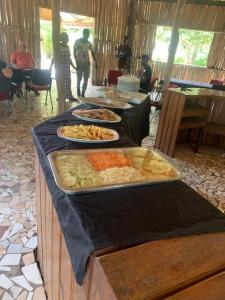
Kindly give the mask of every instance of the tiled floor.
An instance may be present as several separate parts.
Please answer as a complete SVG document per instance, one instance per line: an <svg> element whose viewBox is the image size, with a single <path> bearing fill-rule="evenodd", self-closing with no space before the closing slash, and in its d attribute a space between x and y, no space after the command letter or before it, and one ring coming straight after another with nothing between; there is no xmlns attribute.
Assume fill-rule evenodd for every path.
<svg viewBox="0 0 225 300"><path fill-rule="evenodd" d="M52 112L50 105L44 106L44 97L33 98L34 107L33 111L25 110L22 99L16 99L17 122L11 117L4 115L4 105L0 102L0 115L1 119L0 128L0 299L6 300L15 299L39 300L46 299L41 278L36 264L35 255L35 251L37 244L37 228L36 219L35 196L34 167L34 153L32 145L31 128L37 124L57 113L57 102L54 100L54 108ZM184 180L220 209L225 211L225 159L220 156L222 152L214 149L202 148L200 154L195 154L186 146L178 146L176 153L176 158L171 159L181 172ZM154 144L154 137L145 138L143 145L150 147ZM157 125L158 117L156 116L151 128L151 134L155 134L155 129ZM68 103L68 108L75 104Z"/></svg>

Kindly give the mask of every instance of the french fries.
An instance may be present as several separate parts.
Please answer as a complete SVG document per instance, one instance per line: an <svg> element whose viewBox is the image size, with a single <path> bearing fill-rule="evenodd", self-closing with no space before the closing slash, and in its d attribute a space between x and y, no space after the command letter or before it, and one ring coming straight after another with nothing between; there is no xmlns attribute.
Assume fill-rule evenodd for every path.
<svg viewBox="0 0 225 300"><path fill-rule="evenodd" d="M62 132L63 136L72 138L90 140L109 140L113 139L114 136L112 132L108 129L93 125L74 125L70 126L66 126L61 129L61 134Z"/></svg>

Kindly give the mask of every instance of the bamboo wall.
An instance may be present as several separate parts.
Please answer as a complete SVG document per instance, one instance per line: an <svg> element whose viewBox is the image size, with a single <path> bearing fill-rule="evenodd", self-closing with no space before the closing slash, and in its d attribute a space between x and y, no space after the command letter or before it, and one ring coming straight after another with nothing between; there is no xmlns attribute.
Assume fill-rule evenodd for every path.
<svg viewBox="0 0 225 300"><path fill-rule="evenodd" d="M96 13L95 13L100 1L98 0L63 0L65 1L61 1L61 10L66 12L70 12L78 14L87 16L94 17L96 16ZM39 6L47 8L50 8L51 6L51 0L36 0L39 2Z"/></svg>
<svg viewBox="0 0 225 300"><path fill-rule="evenodd" d="M95 18L95 31L94 46L96 50L99 67L98 72L93 74L94 83L102 84L103 80L107 75L109 69L115 69L117 65L116 52L115 48L122 42L126 31L128 8L128 0L68 0L66 1L61 1L61 10L78 14L90 16ZM14 51L19 40L27 40L30 49L37 57L37 28L35 25L35 18L39 14L35 14L35 4L44 7L50 8L51 0L0 0L0 32L1 36L0 47L2 45L6 60L9 61L9 57L12 51ZM145 53L151 56L154 46L155 30L157 25L171 26L173 22L176 3L145 0L138 0L138 14L135 35L132 50L133 56L131 73L136 74L140 66L140 61L138 57ZM181 19L181 27L186 28L219 32L223 32L225 27L225 7L186 4ZM212 77L217 78L224 78L223 72L191 66L174 65L173 76L177 78L188 79L209 82ZM164 74L165 64L158 62L154 62L154 72L158 77L162 78ZM211 54L211 59L225 54L218 53L218 46L214 47L212 51L217 51ZM214 61L210 66L215 67L222 64Z"/></svg>
<svg viewBox="0 0 225 300"><path fill-rule="evenodd" d="M152 53L154 48L156 29L156 26L147 24L145 24L139 23L141 24L137 24L135 32L134 41L132 49L132 57L131 70L133 74L137 74L137 73L140 68L140 61L139 57L143 54L146 54L150 56L148 57L152 57Z"/></svg>
<svg viewBox="0 0 225 300"><path fill-rule="evenodd" d="M205 82L209 83L212 78L217 79L225 80L225 72L223 71L212 69L202 67L186 65L176 64L174 64L172 75L171 77L174 78L188 80L194 81ZM163 79L165 75L166 66L165 62L154 61L151 64L153 71L153 75L158 77L159 79Z"/></svg>
<svg viewBox="0 0 225 300"><path fill-rule="evenodd" d="M207 65L209 68L213 68L221 70L225 70L225 33L215 33L214 36L210 50L208 57ZM224 17L225 19L225 14Z"/></svg>
<svg viewBox="0 0 225 300"><path fill-rule="evenodd" d="M96 11L95 37L94 41L95 45L97 61L99 62L99 68L98 72L93 74L94 83L99 84L103 84L103 79L107 76L109 69L117 69L117 60L116 56L117 52L116 49L120 41L124 40L125 32L126 32L127 16L128 9L126 0L110 0L106 1L100 1L99 5Z"/></svg>
<svg viewBox="0 0 225 300"><path fill-rule="evenodd" d="M1 38L0 41L0 45L3 51L4 59L8 62L10 62L10 56L12 52L16 49L17 45L20 40L24 40L28 42L28 47L31 52L35 54L35 40L36 34L34 26L35 18L35 0L0 0L0 34Z"/></svg>
<svg viewBox="0 0 225 300"><path fill-rule="evenodd" d="M186 4L184 8L183 12L181 16L181 22L180 27L185 28L199 30L212 31L219 32L223 32L225 28L225 7L190 4ZM145 23L155 25L168 26L172 26L175 14L176 8L176 2L169 2L153 1L139 0L138 19L138 23Z"/></svg>

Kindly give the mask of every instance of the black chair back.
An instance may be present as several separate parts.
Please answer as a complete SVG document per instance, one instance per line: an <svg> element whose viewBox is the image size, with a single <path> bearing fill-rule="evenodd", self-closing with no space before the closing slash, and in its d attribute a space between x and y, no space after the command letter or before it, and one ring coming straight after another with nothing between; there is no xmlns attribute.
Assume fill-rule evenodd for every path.
<svg viewBox="0 0 225 300"><path fill-rule="evenodd" d="M13 69L13 74L11 80L11 81L17 85L19 85L24 81L23 74L23 70L19 69Z"/></svg>
<svg viewBox="0 0 225 300"><path fill-rule="evenodd" d="M0 75L0 93L5 93L3 94L9 93L10 95L11 89L11 79L4 77L1 73Z"/></svg>
<svg viewBox="0 0 225 300"><path fill-rule="evenodd" d="M50 70L42 69L34 69L32 75L32 84L41 86L46 85L50 85L51 83L51 72Z"/></svg>

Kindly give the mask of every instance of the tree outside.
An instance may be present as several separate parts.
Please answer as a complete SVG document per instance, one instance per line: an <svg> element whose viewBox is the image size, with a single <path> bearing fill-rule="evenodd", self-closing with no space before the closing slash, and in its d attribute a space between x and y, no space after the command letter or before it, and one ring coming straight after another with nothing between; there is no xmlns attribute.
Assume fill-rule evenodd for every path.
<svg viewBox="0 0 225 300"><path fill-rule="evenodd" d="M179 42L175 58L175 64L183 64L200 66L205 67L207 66L207 60L209 52L213 37L213 33L209 32L183 29L179 29ZM153 53L153 60L167 61L168 51L171 34L171 27L158 26L157 29L155 43L155 47Z"/></svg>

